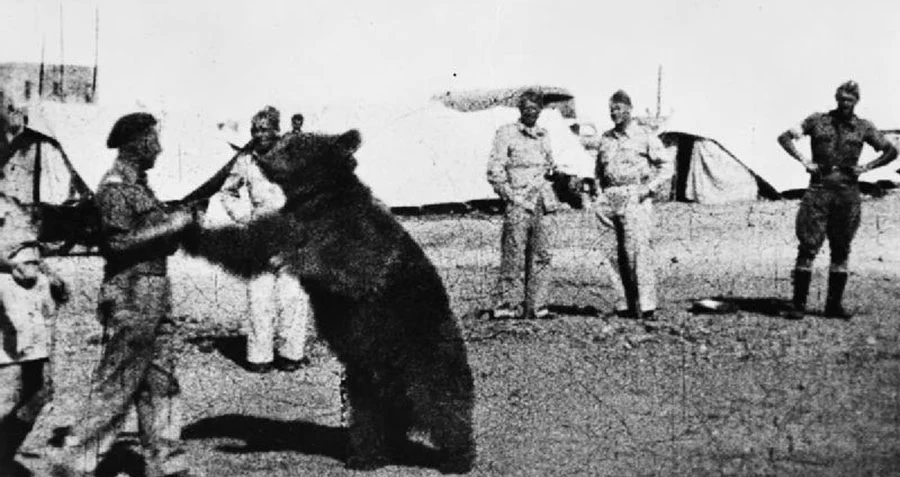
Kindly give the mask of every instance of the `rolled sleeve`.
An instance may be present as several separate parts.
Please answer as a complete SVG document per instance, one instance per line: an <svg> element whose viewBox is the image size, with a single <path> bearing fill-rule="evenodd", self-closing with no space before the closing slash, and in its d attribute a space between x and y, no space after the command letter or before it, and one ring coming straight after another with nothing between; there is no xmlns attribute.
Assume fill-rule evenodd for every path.
<svg viewBox="0 0 900 477"><path fill-rule="evenodd" d="M653 190L657 189L674 175L674 160L665 148L658 136L652 133L648 135L648 145L647 149L648 159L651 165L655 170L655 174L650 182L649 187Z"/></svg>

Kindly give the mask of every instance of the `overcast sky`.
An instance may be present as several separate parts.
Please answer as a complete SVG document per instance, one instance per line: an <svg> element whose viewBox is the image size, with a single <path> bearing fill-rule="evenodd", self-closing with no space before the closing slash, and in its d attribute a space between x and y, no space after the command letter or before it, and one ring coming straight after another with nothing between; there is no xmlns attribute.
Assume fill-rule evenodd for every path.
<svg viewBox="0 0 900 477"><path fill-rule="evenodd" d="M613 2L562 0L296 0L292 1L92 0L62 3L62 52L60 42L60 0L1 0L0 12L7 21L0 33L0 60L40 61L42 43L46 62L94 64L94 6L99 7L99 94L102 101L125 103L137 101L241 120L266 103L289 109L332 102L383 101L413 104L443 90L517 86L543 82L570 88L577 96L579 114L607 128L606 99L620 87L630 92L639 111L656 108L657 67L663 66L662 109L687 126L720 139L745 157L784 159L772 138L810 113L832 108L834 87L849 78L859 81L863 95L857 112L883 128L900 128L900 33L900 3L887 0L731 0L632 0ZM765 153L754 151L763 144Z"/></svg>

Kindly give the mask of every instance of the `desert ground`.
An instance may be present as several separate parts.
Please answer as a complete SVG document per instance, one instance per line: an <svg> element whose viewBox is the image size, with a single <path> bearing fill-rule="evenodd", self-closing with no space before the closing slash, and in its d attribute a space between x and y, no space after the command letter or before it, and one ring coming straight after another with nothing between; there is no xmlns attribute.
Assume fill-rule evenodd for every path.
<svg viewBox="0 0 900 477"><path fill-rule="evenodd" d="M657 244L661 306L655 324L611 317L610 274L601 257L611 241L583 211L571 210L554 215L554 275L550 294L560 317L541 321L484 319L477 311L490 306L499 258L500 216L417 217L401 219L440 269L465 335L478 390L475 417L479 457L472 475L550 476L855 475L900 476L900 193L867 200L852 257L852 274L844 303L858 314L849 322L812 316L796 323L779 317L791 293L790 276L796 245L793 230L797 200L716 205L665 203L657 208ZM343 469L344 431L339 396L339 365L316 338L309 345L313 366L295 373L250 374L241 368L241 329L246 302L240 282L204 262L178 255L171 259L176 314L184 326L180 375L186 405L184 437L192 462L209 476L249 476L356 475ZM50 260L75 290L73 301L61 312L56 400L46 411L18 457L20 462L41 476L47 444L55 430L72 422L87 394L87 382L100 354L101 330L93 315L103 262L97 257L69 257ZM419 444L408 462L361 475L437 476L429 464L426 442ZM809 305L820 311L826 295L827 245L817 261ZM695 314L691 310L694 300L719 296L738 309L728 314ZM115 453L126 470L137 438L132 418Z"/></svg>

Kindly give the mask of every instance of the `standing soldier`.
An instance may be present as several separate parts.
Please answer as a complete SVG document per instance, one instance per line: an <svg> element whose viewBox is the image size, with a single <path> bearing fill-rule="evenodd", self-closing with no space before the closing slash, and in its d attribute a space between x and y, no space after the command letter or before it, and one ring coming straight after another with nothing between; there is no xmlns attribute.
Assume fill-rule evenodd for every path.
<svg viewBox="0 0 900 477"><path fill-rule="evenodd" d="M858 83L848 81L837 88L835 95L837 108L826 113L815 113L806 118L799 127L784 132L777 138L780 145L794 158L803 164L810 176L809 187L801 202L796 220L796 232L799 242L798 253L793 274L793 294L792 309L786 314L789 319L802 319L805 311L813 262L826 236L829 242L831 262L825 311L825 316L848 319L852 316L843 309L842 299L848 276L847 268L851 242L859 226L861 202L858 175L887 164L896 158L897 150L870 121L858 117L853 113L860 96ZM877 151L882 152L881 156L867 165L858 165L863 143L867 143ZM794 142L803 135L810 135L812 161L798 151Z"/></svg>
<svg viewBox="0 0 900 477"><path fill-rule="evenodd" d="M292 129L290 134L301 134L304 123L304 118L303 114L299 113L292 114L291 121Z"/></svg>
<svg viewBox="0 0 900 477"><path fill-rule="evenodd" d="M674 172L673 161L654 132L636 123L631 117L632 104L629 96L619 89L609 100L610 116L615 126L601 135L594 144L585 144L598 149L595 173L600 192L595 207L595 212L604 229L615 234L614 245L607 254L611 269L619 274L611 280L617 293L616 313L622 316L652 319L657 306L656 273L651 241L654 224L653 199L658 189L672 179Z"/></svg>
<svg viewBox="0 0 900 477"><path fill-rule="evenodd" d="M146 477L191 476L181 445L180 387L175 375L174 322L171 318L170 283L167 274L167 257L176 251L180 232L197 221L196 213L185 207L168 213L148 185L146 172L153 167L161 150L154 116L146 113L133 113L122 117L114 124L107 141L108 148L118 148L118 155L112 167L102 178L96 197L101 226L101 253L105 260L104 276L98 299L98 316L104 328L104 345L100 362L94 374L84 412L67 438L63 455L69 462L57 465L54 470L56 476L93 476L101 453L109 449L131 406L136 405L141 441L145 449Z"/></svg>
<svg viewBox="0 0 900 477"><path fill-rule="evenodd" d="M55 331L57 306L66 301L68 296L65 284L42 260L42 248L36 240L38 234L29 212L14 199L0 195L0 267L0 380L0 476L30 475L14 462L17 451L29 434L44 406L52 399Z"/></svg>
<svg viewBox="0 0 900 477"><path fill-rule="evenodd" d="M249 279L247 292L250 311L249 315L250 323L246 349L247 369L255 373L267 373L275 367L283 371L294 371L309 364L309 359L304 355L310 312L309 299L298 280L284 269L284 265L273 262L270 271ZM269 105L254 115L251 122L252 141L248 149L239 155L222 188L222 205L232 220L239 224L246 224L267 214L277 213L284 205L286 199L282 188L266 178L257 164L257 159L271 149L279 139L280 124L280 113Z"/></svg>
<svg viewBox="0 0 900 477"><path fill-rule="evenodd" d="M521 95L518 102L520 117L517 122L500 127L495 136L487 170L487 179L506 206L501 241L501 259L499 283L499 305L492 311L495 318L527 317L532 318L551 318L552 314L547 307L547 274L550 264L549 236L544 219L545 214L556 211L559 205L548 178L555 170L549 136L545 129L536 125L543 106L540 93L529 90Z"/></svg>

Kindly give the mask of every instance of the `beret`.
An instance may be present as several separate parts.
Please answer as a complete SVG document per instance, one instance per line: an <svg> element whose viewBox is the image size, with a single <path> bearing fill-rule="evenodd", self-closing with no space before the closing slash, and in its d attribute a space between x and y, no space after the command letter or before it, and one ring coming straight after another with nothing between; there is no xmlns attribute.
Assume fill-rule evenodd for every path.
<svg viewBox="0 0 900 477"><path fill-rule="evenodd" d="M117 149L137 138L157 124L156 118L151 114L142 112L138 112L125 115L118 119L113 126L107 140L107 147L113 149Z"/></svg>

